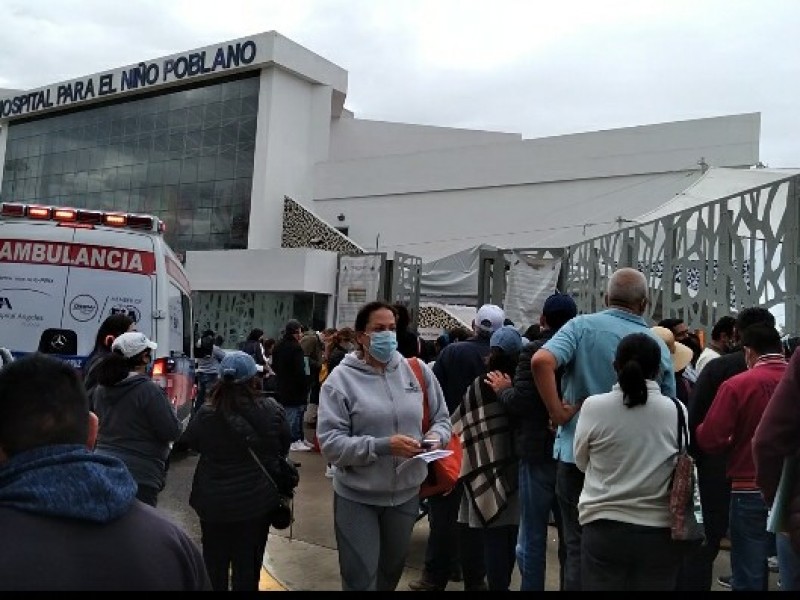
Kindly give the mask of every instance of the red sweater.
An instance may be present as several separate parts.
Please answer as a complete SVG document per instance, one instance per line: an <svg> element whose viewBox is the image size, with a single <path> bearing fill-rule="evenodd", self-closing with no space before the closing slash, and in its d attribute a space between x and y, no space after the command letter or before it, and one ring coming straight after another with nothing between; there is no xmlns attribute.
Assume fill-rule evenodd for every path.
<svg viewBox="0 0 800 600"><path fill-rule="evenodd" d="M705 418L696 430L696 440L701 450L709 454L728 453L727 466L727 475L731 481L733 490L758 490L752 453L752 441L754 433L773 392L784 374L787 364L784 359L771 355L757 362L754 367L727 380L721 385Z"/></svg>

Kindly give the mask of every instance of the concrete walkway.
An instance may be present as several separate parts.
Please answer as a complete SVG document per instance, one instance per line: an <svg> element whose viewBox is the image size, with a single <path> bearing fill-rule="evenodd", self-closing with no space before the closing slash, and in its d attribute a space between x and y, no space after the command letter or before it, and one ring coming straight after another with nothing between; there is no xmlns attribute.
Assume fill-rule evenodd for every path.
<svg viewBox="0 0 800 600"><path fill-rule="evenodd" d="M260 587L264 590L277 591L341 591L332 513L333 495L331 480L324 476L326 461L317 452L291 452L292 459L301 463L300 482L295 499L295 522L292 528L280 531L271 530L265 554ZM196 542L201 544L199 526L196 515L188 505L191 480L197 460L197 456L185 456L174 461L168 473L167 487L159 498L159 508L187 530ZM406 567L397 590L407 591L409 582L418 578L422 572L428 532L427 518L418 521L413 532ZM558 590L558 564L556 552L557 540L555 530L551 528L547 562L546 591ZM714 577L730 572L728 550L721 551L716 563ZM449 582L447 592L464 590L461 582ZM512 579L511 590L519 590L519 576L515 569ZM777 589L777 577L773 574L770 589ZM712 591L727 591L715 584Z"/></svg>
<svg viewBox="0 0 800 600"><path fill-rule="evenodd" d="M320 454L313 452L291 452L292 458L300 463L301 478L295 502L296 521L292 529L271 532L263 565L279 586L296 591L341 591L332 513L333 495L331 480L324 476L326 462ZM396 591L408 591L408 582L419 578L424 565L424 555L428 532L427 518L418 521L413 532L406 568ZM550 541L547 560L546 591L558 591L557 535L554 528L550 528ZM730 572L728 550L722 550L717 560L714 577ZM463 591L463 583L450 581L446 591ZM516 568L512 577L511 590L519 590L519 575ZM715 583L712 591L727 591Z"/></svg>

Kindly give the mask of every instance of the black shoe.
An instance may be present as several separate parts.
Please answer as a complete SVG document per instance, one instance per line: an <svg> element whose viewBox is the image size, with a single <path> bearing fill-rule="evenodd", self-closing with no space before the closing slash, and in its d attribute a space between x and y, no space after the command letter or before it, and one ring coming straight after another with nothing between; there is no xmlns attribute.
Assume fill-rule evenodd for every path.
<svg viewBox="0 0 800 600"><path fill-rule="evenodd" d="M720 575L717 579L717 584L722 587L729 589L731 588L732 575L728 574L729 575Z"/></svg>
<svg viewBox="0 0 800 600"><path fill-rule="evenodd" d="M452 569L450 575L449 580L455 582L461 582L463 579L462 572L460 568L457 567Z"/></svg>
<svg viewBox="0 0 800 600"><path fill-rule="evenodd" d="M444 591L444 588L438 586L428 579L424 576L418 580L415 580L408 583L409 589L413 591Z"/></svg>
<svg viewBox="0 0 800 600"><path fill-rule="evenodd" d="M482 581L472 584L464 584L464 591L488 591L488 587L486 581Z"/></svg>
<svg viewBox="0 0 800 600"><path fill-rule="evenodd" d="M296 467L301 467L301 463L299 462L294 462L293 460L293 465Z"/></svg>

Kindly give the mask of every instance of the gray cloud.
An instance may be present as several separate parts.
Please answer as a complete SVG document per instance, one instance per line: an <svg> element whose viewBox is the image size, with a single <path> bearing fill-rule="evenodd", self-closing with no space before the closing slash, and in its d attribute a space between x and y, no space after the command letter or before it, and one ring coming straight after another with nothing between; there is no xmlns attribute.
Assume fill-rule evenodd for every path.
<svg viewBox="0 0 800 600"><path fill-rule="evenodd" d="M761 160L775 167L799 167L796 137L800 118L793 106L798 79L796 25L800 20L800 3L783 0L743 1L605 2L603 11L587 16L586 5L566 0L559 4L497 0L493 3L447 2L336 0L296 0L290 5L275 1L242 0L229 7L219 2L176 0L166 3L147 0L112 3L99 0L0 0L0 87L31 88L230 39L273 29L349 71L348 107L359 117L401 122L518 132L529 138L745 112L762 112Z"/></svg>

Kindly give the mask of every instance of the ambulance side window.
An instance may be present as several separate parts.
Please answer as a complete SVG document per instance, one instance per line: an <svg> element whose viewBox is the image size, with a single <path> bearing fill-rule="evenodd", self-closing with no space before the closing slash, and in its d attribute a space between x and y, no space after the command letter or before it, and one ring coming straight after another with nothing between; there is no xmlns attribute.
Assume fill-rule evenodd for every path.
<svg viewBox="0 0 800 600"><path fill-rule="evenodd" d="M186 295L176 286L170 282L169 287L169 349L170 353L183 354L187 356L191 356L191 341L192 337L191 324L191 299Z"/></svg>

